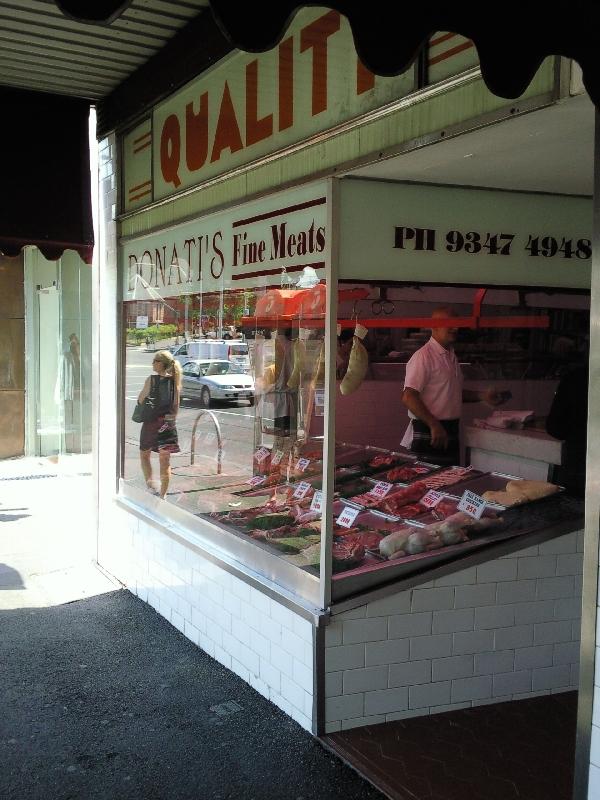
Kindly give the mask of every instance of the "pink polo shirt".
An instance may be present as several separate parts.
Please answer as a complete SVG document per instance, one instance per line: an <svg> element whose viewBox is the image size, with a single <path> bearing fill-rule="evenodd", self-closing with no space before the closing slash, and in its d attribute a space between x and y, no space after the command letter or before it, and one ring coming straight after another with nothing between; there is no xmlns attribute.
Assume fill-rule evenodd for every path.
<svg viewBox="0 0 600 800"><path fill-rule="evenodd" d="M462 402L463 378L459 363L453 349L447 350L432 337L427 343L414 353L407 363L404 388L411 388L419 392L422 400L432 414L439 420L459 419L461 415ZM410 424L402 440L402 446L409 447L412 441L412 428ZM415 415L409 412L409 417L415 419Z"/></svg>

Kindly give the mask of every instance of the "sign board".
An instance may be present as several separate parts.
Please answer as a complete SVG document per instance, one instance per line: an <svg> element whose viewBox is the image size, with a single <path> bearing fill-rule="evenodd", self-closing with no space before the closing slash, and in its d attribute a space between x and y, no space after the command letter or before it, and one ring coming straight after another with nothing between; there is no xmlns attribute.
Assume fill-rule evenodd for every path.
<svg viewBox="0 0 600 800"><path fill-rule="evenodd" d="M163 198L300 142L407 95L415 90L415 77L412 68L395 77L378 77L365 68L358 59L348 20L336 11L323 7L301 9L294 17L278 46L268 52L256 54L235 51L153 109L152 117L130 132L124 139L124 210L129 211L148 202Z"/></svg>
<svg viewBox="0 0 600 800"><path fill-rule="evenodd" d="M425 282L443 282L581 288L589 288L591 271L592 200L587 198L442 186L352 180L341 182L340 278Z"/></svg>
<svg viewBox="0 0 600 800"><path fill-rule="evenodd" d="M136 329L146 329L148 326L148 316L146 315L138 315L136 318Z"/></svg>
<svg viewBox="0 0 600 800"><path fill-rule="evenodd" d="M123 300L158 300L163 298L196 293L280 285L283 269L288 280L297 281L304 267L311 266L320 278L325 278L326 226L327 207L325 182L318 182L283 192L176 226L154 234L126 242L120 249L124 270Z"/></svg>

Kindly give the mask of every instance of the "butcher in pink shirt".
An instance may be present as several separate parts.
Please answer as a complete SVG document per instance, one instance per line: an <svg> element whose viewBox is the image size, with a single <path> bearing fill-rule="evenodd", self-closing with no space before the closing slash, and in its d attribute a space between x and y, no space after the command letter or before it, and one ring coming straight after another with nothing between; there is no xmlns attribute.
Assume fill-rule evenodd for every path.
<svg viewBox="0 0 600 800"><path fill-rule="evenodd" d="M413 354L407 364L402 401L409 411L410 423L401 444L423 457L429 457L437 463L459 464L459 427L462 403L483 401L491 405L497 405L503 402L503 395L492 389L482 391L464 390L463 377L454 349L458 328L448 327L432 327L432 334L428 342ZM432 319L449 318L456 316L450 307L439 307L432 312Z"/></svg>

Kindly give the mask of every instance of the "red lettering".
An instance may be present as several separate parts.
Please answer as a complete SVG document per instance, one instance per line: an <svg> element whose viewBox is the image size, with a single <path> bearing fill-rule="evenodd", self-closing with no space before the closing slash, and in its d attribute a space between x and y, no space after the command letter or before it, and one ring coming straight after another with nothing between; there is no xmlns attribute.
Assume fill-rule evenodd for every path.
<svg viewBox="0 0 600 800"><path fill-rule="evenodd" d="M244 148L243 145L229 87L227 80L225 83L213 145L211 157L211 164L219 159L223 150L229 149L232 154Z"/></svg>
<svg viewBox="0 0 600 800"><path fill-rule="evenodd" d="M278 87L279 103L278 126L279 132L289 128L293 125L294 113L293 80L293 37L290 37L279 44L279 64Z"/></svg>
<svg viewBox="0 0 600 800"><path fill-rule="evenodd" d="M194 113L193 103L186 104L186 163L188 170L193 171L200 169L205 163L208 153L208 93L206 92L200 96L200 106L198 114Z"/></svg>
<svg viewBox="0 0 600 800"><path fill-rule="evenodd" d="M258 60L254 60L246 66L246 146L252 145L265 139L272 135L273 131L273 115L269 114L259 119L258 114Z"/></svg>
<svg viewBox="0 0 600 800"><path fill-rule="evenodd" d="M168 183L172 183L177 188L181 183L178 173L180 160L181 138L179 119L176 115L172 114L165 120L161 134L160 152L161 170L164 180Z"/></svg>
<svg viewBox="0 0 600 800"><path fill-rule="evenodd" d="M340 29L340 14L335 11L330 11L325 14L301 30L300 47L300 53L309 49L313 49L312 64L312 115L314 116L327 109L327 52L328 38Z"/></svg>
<svg viewBox="0 0 600 800"><path fill-rule="evenodd" d="M356 88L356 92L357 96L372 89L375 85L375 75L366 67L364 65L360 59L357 59Z"/></svg>

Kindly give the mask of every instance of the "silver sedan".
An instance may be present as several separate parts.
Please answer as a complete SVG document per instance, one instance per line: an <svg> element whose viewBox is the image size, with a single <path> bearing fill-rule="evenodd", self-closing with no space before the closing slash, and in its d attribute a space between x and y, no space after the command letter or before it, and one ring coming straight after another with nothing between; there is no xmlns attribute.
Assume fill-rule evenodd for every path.
<svg viewBox="0 0 600 800"><path fill-rule="evenodd" d="M199 400L202 407L208 408L213 400L232 402L243 400L248 400L251 406L254 405L255 393L254 379L249 374L239 372L239 368L232 362L225 360L195 360L184 363L183 368L183 375L182 396Z"/></svg>

